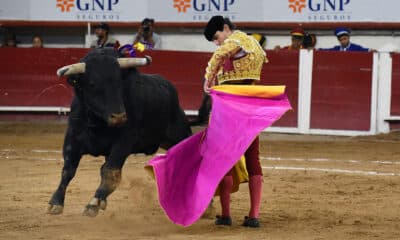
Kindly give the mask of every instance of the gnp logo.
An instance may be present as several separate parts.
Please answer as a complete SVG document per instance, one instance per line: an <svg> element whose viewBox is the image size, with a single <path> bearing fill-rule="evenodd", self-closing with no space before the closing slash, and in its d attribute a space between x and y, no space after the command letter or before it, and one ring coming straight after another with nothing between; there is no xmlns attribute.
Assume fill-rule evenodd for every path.
<svg viewBox="0 0 400 240"><path fill-rule="evenodd" d="M289 2L289 9L290 7L293 11L293 13L297 13L297 12L301 13L303 8L307 7L306 6L305 2L307 1L305 0L288 0Z"/></svg>
<svg viewBox="0 0 400 240"><path fill-rule="evenodd" d="M176 8L179 13L184 12L182 13L186 13L187 9L191 7L191 0L173 0L174 4L173 2L173 7Z"/></svg>
<svg viewBox="0 0 400 240"><path fill-rule="evenodd" d="M292 9L293 13L302 13L303 8L304 9L308 9L312 12L342 12L345 10L345 6L349 4L351 0L308 0L308 5L307 7L306 0L288 0L289 5L289 9Z"/></svg>
<svg viewBox="0 0 400 240"><path fill-rule="evenodd" d="M56 7L63 13L67 13L71 12L76 13L76 19L81 20L119 20L119 13L113 10L118 4L120 0L56 0Z"/></svg>
<svg viewBox="0 0 400 240"><path fill-rule="evenodd" d="M309 21L347 21L351 20L351 12L344 9L350 5L350 0L288 0L288 7L292 12L294 14L301 14L306 13Z"/></svg>
<svg viewBox="0 0 400 240"><path fill-rule="evenodd" d="M235 1L236 0L173 0L173 7L177 9L178 13L186 13L188 9L192 8L195 13L217 12L227 12L229 11L229 7L233 5Z"/></svg>
<svg viewBox="0 0 400 240"><path fill-rule="evenodd" d="M57 0L57 7L60 8L61 12L70 12L72 8L76 6L76 8L80 11L112 11L114 6L118 4L119 0Z"/></svg>
<svg viewBox="0 0 400 240"><path fill-rule="evenodd" d="M70 12L71 8L75 6L74 4L74 0L57 0L57 5L56 5L59 9L60 7L61 12Z"/></svg>

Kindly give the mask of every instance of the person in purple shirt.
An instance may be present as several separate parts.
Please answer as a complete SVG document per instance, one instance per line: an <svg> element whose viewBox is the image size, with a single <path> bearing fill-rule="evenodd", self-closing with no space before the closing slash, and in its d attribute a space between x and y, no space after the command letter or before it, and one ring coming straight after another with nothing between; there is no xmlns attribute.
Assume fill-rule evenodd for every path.
<svg viewBox="0 0 400 240"><path fill-rule="evenodd" d="M367 48L365 48L357 44L350 42L350 33L351 33L349 29L342 27L335 30L335 34L340 44L341 45L334 46L333 48L321 49L319 50L338 51L358 51L365 52L372 51L371 49Z"/></svg>

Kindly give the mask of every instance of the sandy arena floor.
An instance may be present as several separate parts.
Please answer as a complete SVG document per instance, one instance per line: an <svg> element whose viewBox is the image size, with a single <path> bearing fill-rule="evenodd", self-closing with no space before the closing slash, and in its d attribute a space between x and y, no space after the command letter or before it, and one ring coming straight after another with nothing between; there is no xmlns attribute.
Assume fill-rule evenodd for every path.
<svg viewBox="0 0 400 240"><path fill-rule="evenodd" d="M140 155L130 157L124 168L121 186L108 198L108 208L95 218L83 217L80 212L93 195L99 183L99 170L104 158L86 157L82 160L78 171L67 192L63 216L51 216L46 214L47 202L58 184L63 163L61 153L65 123L9 123L1 122L0 127L0 239L55 239L59 240L82 239L98 240L105 239L230 239L286 239L290 240L331 239L400 239L400 132L370 137L350 137L310 136L262 133L261 144L262 165L264 169L264 181L263 198L260 217L262 225L261 229L247 229L240 226L243 216L247 215L249 205L247 184L243 184L239 192L232 195L232 215L234 222L233 227L218 227L213 225L213 219L201 219L192 226L185 228L173 224L167 219L159 205L154 182L142 168L151 157ZM216 201L217 212L220 202Z"/></svg>

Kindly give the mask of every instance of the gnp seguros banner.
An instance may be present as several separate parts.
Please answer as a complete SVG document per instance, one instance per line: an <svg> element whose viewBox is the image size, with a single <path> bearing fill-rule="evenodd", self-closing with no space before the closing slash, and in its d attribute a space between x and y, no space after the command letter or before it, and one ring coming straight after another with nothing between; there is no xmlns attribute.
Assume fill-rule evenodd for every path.
<svg viewBox="0 0 400 240"><path fill-rule="evenodd" d="M94 21L137 22L146 17L151 17L160 22L206 22L212 15L222 15L228 17L237 22L400 22L398 11L400 7L400 0L271 0L1 0L0 5L0 20L57 21Z"/></svg>

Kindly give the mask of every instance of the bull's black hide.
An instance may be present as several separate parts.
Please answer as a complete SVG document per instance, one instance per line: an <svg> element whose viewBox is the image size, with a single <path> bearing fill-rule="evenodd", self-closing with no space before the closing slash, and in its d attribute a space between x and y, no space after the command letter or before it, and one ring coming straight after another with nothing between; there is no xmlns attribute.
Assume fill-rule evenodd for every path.
<svg viewBox="0 0 400 240"><path fill-rule="evenodd" d="M91 52L80 61L86 63L85 72L81 74L75 74L68 77L68 82L74 87L75 95L71 105L71 110L63 148L64 166L62 170L61 182L50 200L49 213L54 214L62 213L67 185L74 176L82 155L89 154L96 156L105 155L105 162L101 168L101 182L93 198L85 208L84 213L91 216L95 216L99 209L105 209L107 196L115 190L121 178L121 169L127 157L132 153L154 154L160 146L168 148L192 134L187 119L179 104L176 90L170 82L158 75L141 74L136 68L121 69L117 61L118 55L113 49L96 49Z"/></svg>
<svg viewBox="0 0 400 240"><path fill-rule="evenodd" d="M196 126L207 125L208 123L211 110L211 107L212 103L210 95L206 94L203 97L201 105L199 109L198 110L198 114L196 118L190 119L190 125L192 126Z"/></svg>

